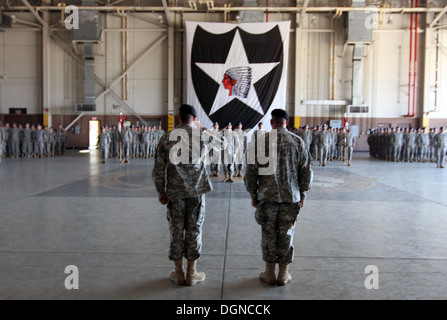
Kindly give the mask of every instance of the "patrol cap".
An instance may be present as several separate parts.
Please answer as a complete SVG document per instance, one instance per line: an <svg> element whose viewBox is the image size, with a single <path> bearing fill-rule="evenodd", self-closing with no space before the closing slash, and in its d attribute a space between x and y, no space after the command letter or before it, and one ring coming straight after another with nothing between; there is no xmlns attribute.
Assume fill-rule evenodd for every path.
<svg viewBox="0 0 447 320"><path fill-rule="evenodd" d="M286 119L288 122L289 118L288 115L286 111L282 109L274 109L271 113L271 114L273 117L282 118Z"/></svg>
<svg viewBox="0 0 447 320"><path fill-rule="evenodd" d="M184 113L189 114L195 117L197 116L197 114L195 108L192 106L187 104L183 104L182 106L181 104L179 111L180 113Z"/></svg>

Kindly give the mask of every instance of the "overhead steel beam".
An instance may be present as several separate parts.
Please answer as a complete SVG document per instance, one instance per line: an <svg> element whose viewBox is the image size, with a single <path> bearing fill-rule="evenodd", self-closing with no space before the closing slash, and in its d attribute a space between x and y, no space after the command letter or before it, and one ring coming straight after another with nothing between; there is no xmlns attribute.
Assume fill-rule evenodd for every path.
<svg viewBox="0 0 447 320"><path fill-rule="evenodd" d="M120 96L108 85L100 78L96 75L95 76L95 80L101 85L106 88L106 92L110 93L115 99L127 109L135 116L144 124L146 124L146 121L139 115L135 111L133 108L120 98ZM98 99L99 98L95 99L98 100Z"/></svg>
<svg viewBox="0 0 447 320"><path fill-rule="evenodd" d="M25 6L26 9L31 12L33 16L37 19L42 26L46 26L47 24L47 22L41 18L39 14L37 12L31 5L27 0L21 0L21 1Z"/></svg>
<svg viewBox="0 0 447 320"><path fill-rule="evenodd" d="M109 91L108 87L112 87L116 84L124 77L140 62L155 48L163 41L166 39L167 35L163 35L160 37L147 48L144 53L139 56L124 72L109 85L105 88L107 89L97 96L96 100L100 99L103 96Z"/></svg>
<svg viewBox="0 0 447 320"><path fill-rule="evenodd" d="M303 26L302 25L303 20L307 10L309 2L309 0L305 0L305 2L302 9L299 21L299 27Z"/></svg>
<svg viewBox="0 0 447 320"><path fill-rule="evenodd" d="M191 12L195 13L200 12L205 12L209 13L214 12L226 12L249 11L257 11L281 13L285 13L302 12L303 6L289 7L231 7L215 7L209 8L205 11L194 10L194 9L187 7L167 7L168 12ZM162 6L151 7L139 6L78 6L78 10L96 10L102 12L116 12L117 8L125 12L165 12L166 8ZM375 9L377 12L392 13L441 13L446 7L434 7L430 8L426 7L384 7ZM306 12L319 13L349 12L352 11L371 12L371 7L341 7L333 6L331 7L308 7ZM65 8L54 6L36 6L31 8L42 11L61 11ZM2 10L5 12L29 10L29 6L13 6ZM27 0L20 0L23 2Z"/></svg>
<svg viewBox="0 0 447 320"><path fill-rule="evenodd" d="M38 23L33 22L26 20L15 17L13 19L13 23L17 23L26 25L31 26L37 27L38 28L42 28L42 25Z"/></svg>
<svg viewBox="0 0 447 320"><path fill-rule="evenodd" d="M142 15L142 13L138 14L134 14L130 12L129 11L128 15L134 17L138 19L152 24L164 29L166 29L166 25L164 25L164 24L154 20L146 16Z"/></svg>
<svg viewBox="0 0 447 320"><path fill-rule="evenodd" d="M433 28L434 26L441 18L447 11L447 5L435 18L430 24L428 28Z"/></svg>
<svg viewBox="0 0 447 320"><path fill-rule="evenodd" d="M167 4L166 0L162 0L162 2L164 10L166 17L167 23L169 27L172 26L172 20L171 20L169 8Z"/></svg>
<svg viewBox="0 0 447 320"><path fill-rule="evenodd" d="M108 92L121 104L133 114L138 117L141 121L145 122L127 103L123 101L117 93L99 77L100 76L95 75L95 80L102 86L106 89L104 92ZM50 34L51 38L66 52L72 57L79 63L83 62L82 58L74 53L70 46L54 34ZM66 127L66 130L70 129L82 116L86 114L85 112L82 112L75 120ZM98 101L98 98L94 99Z"/></svg>
<svg viewBox="0 0 447 320"><path fill-rule="evenodd" d="M69 130L81 117L85 115L85 112L83 112L77 117L76 118L76 119L71 122L65 129L65 131Z"/></svg>

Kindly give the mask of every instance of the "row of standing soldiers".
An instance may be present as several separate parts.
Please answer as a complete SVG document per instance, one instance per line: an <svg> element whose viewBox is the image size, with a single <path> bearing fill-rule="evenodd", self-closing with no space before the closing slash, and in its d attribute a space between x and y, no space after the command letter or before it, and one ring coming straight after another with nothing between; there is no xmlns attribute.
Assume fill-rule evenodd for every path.
<svg viewBox="0 0 447 320"><path fill-rule="evenodd" d="M381 128L371 132L368 138L368 142L370 150L370 156L387 161L401 162L436 162L439 167L443 167L445 152L446 154L446 135L442 127L438 133L437 128L431 128L428 133L425 128L404 128L397 127L393 128Z"/></svg>
<svg viewBox="0 0 447 320"><path fill-rule="evenodd" d="M110 127L106 126L102 127L101 132L98 138L98 148L100 152L100 156L103 163L107 162L107 159L112 157L121 158L122 163L128 163L131 158L149 158L154 157L156 148L161 137L164 135L165 131L159 126L148 126L144 125L140 126L133 126L127 127L124 122L120 132L117 126Z"/></svg>
<svg viewBox="0 0 447 320"><path fill-rule="evenodd" d="M299 128L295 128L291 131L303 139L314 160L319 160L320 166L326 166L328 161L346 161L347 166L351 166L353 150L356 140L354 135L350 128L331 128L326 125L318 126L310 128L307 124L304 126Z"/></svg>
<svg viewBox="0 0 447 320"><path fill-rule="evenodd" d="M20 158L18 157L28 158L37 157L35 158L48 157L59 155L63 155L66 149L67 139L67 135L61 125L56 129L50 127L39 125L35 126L28 123L24 127L21 125L5 123L5 126L0 120L0 162L3 157Z"/></svg>
<svg viewBox="0 0 447 320"><path fill-rule="evenodd" d="M354 135L349 128L340 128L342 129L329 128L325 125L310 129L308 124L300 128L291 131L302 138L311 154L313 158L319 160L321 166L326 166L327 161L337 160L346 161L348 166L351 166L353 148L355 144L355 139ZM219 159L218 163L212 161L210 166L211 176L218 176L219 167L219 163L223 163L224 182L233 182L232 177L234 171L234 177L241 177L242 168L247 150L247 137L242 129L242 123L238 123L235 130L232 129L232 124L230 123L220 132L218 123L215 123L213 127L210 131L211 135L215 135L220 139L225 136L227 146L221 151L221 156L213 159ZM266 133L263 127L263 123L259 122L258 129L253 132L252 141L261 135ZM228 133L231 133L231 141L228 140ZM212 150L212 152L220 152L220 150ZM230 149L228 143L232 146Z"/></svg>
<svg viewBox="0 0 447 320"><path fill-rule="evenodd" d="M225 176L223 182L234 182L233 177L242 177L242 168L245 161L246 163L246 155L248 146L246 133L242 129L244 125L240 122L236 125L236 129L234 130L231 122L226 126L224 130L219 130L219 124L215 122L212 129L209 129L210 139L216 139L223 142L221 148L215 148L211 150L209 156L211 157L210 166L210 177L217 177L219 173L219 164L222 164L224 176ZM253 134L264 134L264 131L262 127L262 123L260 123L258 131Z"/></svg>

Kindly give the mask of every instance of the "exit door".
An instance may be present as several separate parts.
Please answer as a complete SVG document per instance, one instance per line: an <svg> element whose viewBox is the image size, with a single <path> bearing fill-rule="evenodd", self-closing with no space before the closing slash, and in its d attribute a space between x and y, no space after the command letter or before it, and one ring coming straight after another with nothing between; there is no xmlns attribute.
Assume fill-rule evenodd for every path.
<svg viewBox="0 0 447 320"><path fill-rule="evenodd" d="M89 149L92 150L97 149L98 139L98 137L100 133L100 121L98 120L90 120L89 123Z"/></svg>

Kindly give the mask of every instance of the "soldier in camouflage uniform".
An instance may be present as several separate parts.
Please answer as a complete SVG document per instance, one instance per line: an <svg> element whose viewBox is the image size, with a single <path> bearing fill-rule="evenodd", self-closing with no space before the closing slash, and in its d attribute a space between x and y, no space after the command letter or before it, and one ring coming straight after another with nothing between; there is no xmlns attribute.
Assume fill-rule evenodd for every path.
<svg viewBox="0 0 447 320"><path fill-rule="evenodd" d="M221 154L222 160L222 164L225 177L223 182L227 183L227 182L231 183L235 181L232 178L232 169L235 159L235 135L233 134L232 125L233 124L229 123L222 133L225 143Z"/></svg>
<svg viewBox="0 0 447 320"><path fill-rule="evenodd" d="M127 163L129 162L129 158L131 154L131 146L132 134L130 129L126 126L126 122L123 122L123 126L121 130L122 150L122 158L121 162L123 163Z"/></svg>
<svg viewBox="0 0 447 320"><path fill-rule="evenodd" d="M32 152L32 137L31 133L32 133L29 123L26 123L25 127L22 131L22 157L27 158L29 158L31 156Z"/></svg>
<svg viewBox="0 0 447 320"><path fill-rule="evenodd" d="M217 177L218 175L219 169L219 165L221 148L212 148L210 152L210 159L211 157L210 165L211 177ZM221 133L219 129L219 125L218 122L215 122L211 131L210 129L210 138L212 141L215 139L221 140Z"/></svg>
<svg viewBox="0 0 447 320"><path fill-rule="evenodd" d="M243 126L241 122L239 122L236 129L233 131L234 141L235 141L234 150L235 155L234 160L234 173L235 171L234 176L237 177L241 177L242 175L242 168L244 161L244 157L246 153L247 149L247 138L245 133L242 129L242 125Z"/></svg>
<svg viewBox="0 0 447 320"><path fill-rule="evenodd" d="M67 142L67 134L64 128L63 129L61 125L60 127L57 134L58 144L58 154L63 156L66 150Z"/></svg>
<svg viewBox="0 0 447 320"><path fill-rule="evenodd" d="M144 159L149 158L150 152L150 138L151 140L150 131L150 127L145 125L144 130L142 133L142 139L143 157L146 158Z"/></svg>
<svg viewBox="0 0 447 320"><path fill-rule="evenodd" d="M401 159L402 150L403 142L403 133L400 127L396 127L393 133L392 132L393 138L392 137L393 145L393 153L392 155L393 159L391 159L395 162L399 162Z"/></svg>
<svg viewBox="0 0 447 320"><path fill-rule="evenodd" d="M446 152L447 144L447 134L444 127L440 127L440 132L435 135L434 140L436 148L436 156L437 154L436 160L437 164L437 168L444 168L444 164Z"/></svg>
<svg viewBox="0 0 447 320"><path fill-rule="evenodd" d="M311 130L309 130L309 126L310 125L306 124L303 129L303 130L299 132L299 136L302 138L305 143L305 144L309 151L311 150L311 147L313 138L313 134Z"/></svg>
<svg viewBox="0 0 447 320"><path fill-rule="evenodd" d="M6 135L4 129L3 124L0 120L0 162L2 161L3 155L3 149L6 142Z"/></svg>
<svg viewBox="0 0 447 320"><path fill-rule="evenodd" d="M350 128L348 128L346 136L346 152L347 166L351 166L352 162L352 158L353 150L355 143L355 137L353 133Z"/></svg>
<svg viewBox="0 0 447 320"><path fill-rule="evenodd" d="M160 140L156 150L152 177L159 195L159 202L167 205L167 217L169 222L170 236L170 244L169 259L175 262L175 271L171 273L170 279L177 284L194 285L205 280L205 273L196 271L196 263L201 255L202 241L202 226L205 216L205 194L213 189L206 171L206 167L201 156L192 160L196 150L193 149L192 137L197 133L193 127L197 111L191 106L182 104L178 117L180 124L176 129L164 135ZM187 163L170 158L170 152L178 143L187 148ZM170 137L171 135L187 136L190 141L170 141ZM185 277L183 269L183 257L187 258L187 272ZM177 154L186 152L182 146ZM199 152L202 151L203 144L201 141ZM206 154L202 152L200 155Z"/></svg>
<svg viewBox="0 0 447 320"><path fill-rule="evenodd" d="M428 161L429 151L429 146L430 142L428 133L425 132L425 128L420 128L418 134L416 138L416 142L418 149L418 159L420 162L424 162Z"/></svg>
<svg viewBox="0 0 447 320"><path fill-rule="evenodd" d="M312 182L311 156L307 147L302 139L286 129L288 122L288 116L285 110L275 109L272 113L272 131L266 134L266 148L270 161L266 166L260 164L257 158L262 156L257 154L253 165L250 160L245 177L245 186L251 197L253 205L256 209L255 217L257 222L262 228L262 247L263 259L266 264L266 270L260 274L260 280L269 284L285 285L291 281L291 276L288 272L288 266L293 260L294 249L293 244L293 238L296 221L300 210L303 206ZM269 165L273 165L272 173L262 171ZM276 263L280 264L277 278L275 274Z"/></svg>
<svg viewBox="0 0 447 320"><path fill-rule="evenodd" d="M10 145L11 147L9 152L11 157L14 158L18 158L19 156L20 150L19 145L20 147L20 136L19 138L20 133L20 129L18 128L16 123L13 123L12 129L11 127L10 130L10 138L9 136L10 141Z"/></svg>
<svg viewBox="0 0 447 320"><path fill-rule="evenodd" d="M436 156L435 140L434 139L437 133L437 128L430 128L429 133L429 161L431 162L435 162Z"/></svg>
<svg viewBox="0 0 447 320"><path fill-rule="evenodd" d="M101 128L101 132L98 137L98 147L100 155L101 161L102 163L106 163L108 158L110 149L111 141L111 137L109 133L105 127Z"/></svg>
<svg viewBox="0 0 447 320"><path fill-rule="evenodd" d="M154 157L156 148L157 148L158 142L158 136L156 131L156 127L151 127L150 134L151 139L150 152L150 157Z"/></svg>
<svg viewBox="0 0 447 320"><path fill-rule="evenodd" d="M345 143L346 137L346 128L341 128L337 134L337 160L342 161L344 160L345 153L344 152Z"/></svg>
<svg viewBox="0 0 447 320"><path fill-rule="evenodd" d="M327 160L328 160L329 152L331 141L331 132L328 131L326 124L325 126L324 124L323 129L319 134L318 139L318 144L320 159L320 166L326 166Z"/></svg>
<svg viewBox="0 0 447 320"><path fill-rule="evenodd" d="M44 154L44 130L43 132L42 127L39 123L37 127L37 128L34 132L34 144L33 142L35 157L41 158Z"/></svg>

